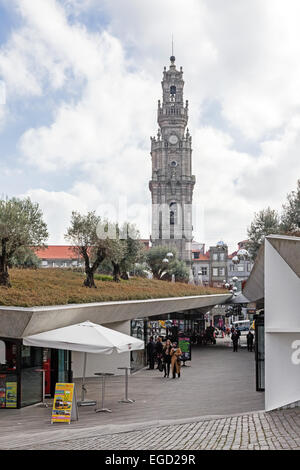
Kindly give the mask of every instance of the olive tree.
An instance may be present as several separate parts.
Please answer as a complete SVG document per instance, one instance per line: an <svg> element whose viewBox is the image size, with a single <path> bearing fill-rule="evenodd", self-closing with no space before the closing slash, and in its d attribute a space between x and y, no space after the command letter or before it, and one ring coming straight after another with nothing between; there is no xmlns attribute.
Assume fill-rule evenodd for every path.
<svg viewBox="0 0 300 470"><path fill-rule="evenodd" d="M8 269L14 263L14 259L22 249L30 247L40 248L45 246L44 244L48 237L47 225L43 220L43 215L37 203L34 203L28 198L23 199L13 198L11 199L0 200L0 285L8 287L11 287Z"/></svg>
<svg viewBox="0 0 300 470"><path fill-rule="evenodd" d="M155 279L166 280L171 280L174 274L176 280L182 282L186 282L189 277L189 273L185 262L178 259L177 252L175 248L170 248L162 246L156 246L158 247L153 247L147 252L146 257L147 263L152 274Z"/></svg>
<svg viewBox="0 0 300 470"><path fill-rule="evenodd" d="M128 278L128 272L132 270L136 263L144 261L144 248L140 240L140 234L135 225L125 222L120 228L118 224L114 224L112 232L115 234L115 238L110 241L110 251L109 258L112 264L114 281L119 283L120 277L126 281Z"/></svg>
<svg viewBox="0 0 300 470"><path fill-rule="evenodd" d="M287 202L283 206L283 212L281 216L281 227L283 232L292 234L294 232L300 232L300 178L297 183L297 187L295 191L293 191L287 195Z"/></svg>
<svg viewBox="0 0 300 470"><path fill-rule="evenodd" d="M255 214L250 226L248 229L248 241L246 246L253 260L256 258L258 251L266 236L272 234L277 234L281 232L280 218L276 210L274 210L269 207Z"/></svg>
<svg viewBox="0 0 300 470"><path fill-rule="evenodd" d="M96 288L94 277L94 275L102 262L107 258L110 251L110 245L106 237L99 236L101 232L106 233L106 228L109 225L107 221L102 221L100 216L96 215L95 211L88 212L85 216L78 212L74 211L72 213L70 225L65 235L65 239L72 244L74 251L78 255L82 257L84 261L86 278L83 285L90 288Z"/></svg>

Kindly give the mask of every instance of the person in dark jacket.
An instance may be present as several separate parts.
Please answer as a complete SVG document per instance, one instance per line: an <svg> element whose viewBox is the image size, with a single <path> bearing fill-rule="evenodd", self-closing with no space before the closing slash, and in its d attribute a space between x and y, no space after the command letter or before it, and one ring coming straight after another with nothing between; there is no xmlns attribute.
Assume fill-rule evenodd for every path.
<svg viewBox="0 0 300 470"><path fill-rule="evenodd" d="M170 371L171 357L171 353L172 345L170 340L168 338L163 349L163 359L164 373L164 377L169 377Z"/></svg>
<svg viewBox="0 0 300 470"><path fill-rule="evenodd" d="M248 351L252 352L253 348L254 336L250 330L249 331L247 335L247 347Z"/></svg>
<svg viewBox="0 0 300 470"><path fill-rule="evenodd" d="M157 369L159 369L162 362L163 349L163 345L162 342L161 337L157 337L155 348L156 357L157 365Z"/></svg>
<svg viewBox="0 0 300 470"><path fill-rule="evenodd" d="M233 343L233 352L237 352L238 350L239 335L237 331L235 330L232 334L231 339Z"/></svg>
<svg viewBox="0 0 300 470"><path fill-rule="evenodd" d="M149 367L148 370L154 369L155 355L155 344L153 340L153 337L150 337L149 343L147 345L147 362L149 363Z"/></svg>

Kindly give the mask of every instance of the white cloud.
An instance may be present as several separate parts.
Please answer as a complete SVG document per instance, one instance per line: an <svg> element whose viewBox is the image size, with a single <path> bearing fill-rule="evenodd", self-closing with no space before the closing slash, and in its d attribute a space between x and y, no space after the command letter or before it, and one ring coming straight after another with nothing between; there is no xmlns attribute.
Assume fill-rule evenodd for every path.
<svg viewBox="0 0 300 470"><path fill-rule="evenodd" d="M171 52L171 35L174 34L177 64L184 66L186 86L185 96L190 102L190 128L193 138L193 164L197 182L195 189L195 205L205 210L200 226L195 227L195 238L204 237L209 245L222 238L231 245L244 238L254 212L268 205L280 208L286 194L295 187L300 168L298 153L299 144L300 70L300 32L298 25L300 6L298 0L242 0L187 0L184 4L178 0L133 0L95 1L72 0L56 1L13 0L23 18L23 25L12 34L8 42L0 50L0 73L6 82L11 99L29 99L25 96L50 96L53 91L61 90L64 97L54 105L53 123L48 126L28 126L19 143L22 160L46 174L77 172L76 178L64 192L39 190L33 194L44 206L56 234L60 234L54 223L53 201L62 200L61 228L71 208L96 209L118 198L127 198L130 208L135 202L145 209L151 205L148 181L151 176L149 135L156 133L156 104L161 95L160 83L162 70ZM96 13L105 12L106 30L94 34L79 21L88 8ZM203 127L204 102L219 104L220 115L211 114L209 125ZM137 220L143 228L143 236L149 236L148 217L138 215ZM236 150L235 135L242 136L244 152ZM260 150L252 156L250 143ZM68 14L77 20L70 23Z"/></svg>

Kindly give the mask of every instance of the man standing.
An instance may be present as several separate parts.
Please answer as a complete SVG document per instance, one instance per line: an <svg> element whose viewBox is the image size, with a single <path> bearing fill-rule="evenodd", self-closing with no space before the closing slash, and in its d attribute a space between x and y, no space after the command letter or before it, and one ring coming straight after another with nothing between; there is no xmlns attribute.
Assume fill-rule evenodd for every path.
<svg viewBox="0 0 300 470"><path fill-rule="evenodd" d="M148 370L150 370L154 369L155 353L155 344L153 340L153 337L151 336L148 344L147 345L147 361L149 364Z"/></svg>
<svg viewBox="0 0 300 470"><path fill-rule="evenodd" d="M233 343L233 352L237 352L238 350L239 335L235 329L234 332L232 334L231 339Z"/></svg>
<svg viewBox="0 0 300 470"><path fill-rule="evenodd" d="M253 348L253 346L254 336L250 330L249 331L247 335L247 348L249 352L252 352Z"/></svg>

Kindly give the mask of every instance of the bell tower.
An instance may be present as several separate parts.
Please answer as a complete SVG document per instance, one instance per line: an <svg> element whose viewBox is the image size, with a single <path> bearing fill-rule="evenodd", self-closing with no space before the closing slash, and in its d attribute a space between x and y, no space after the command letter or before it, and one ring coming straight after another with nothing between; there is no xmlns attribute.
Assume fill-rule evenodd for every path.
<svg viewBox="0 0 300 470"><path fill-rule="evenodd" d="M183 94L184 84L182 67L177 71L175 63L175 57L171 55L169 70L164 67L162 85L162 102L158 100L158 130L157 137L151 137L152 178L149 184L152 197L152 230L151 239L154 246L161 246L176 247L180 259L184 260L189 265L191 264L192 220L192 203L195 178L192 174L192 139L187 127L188 119L188 101L184 102Z"/></svg>

